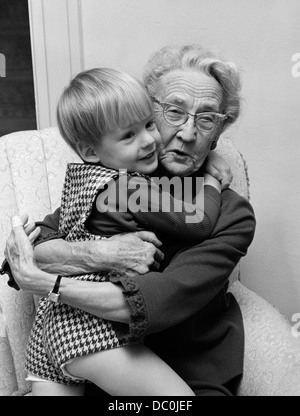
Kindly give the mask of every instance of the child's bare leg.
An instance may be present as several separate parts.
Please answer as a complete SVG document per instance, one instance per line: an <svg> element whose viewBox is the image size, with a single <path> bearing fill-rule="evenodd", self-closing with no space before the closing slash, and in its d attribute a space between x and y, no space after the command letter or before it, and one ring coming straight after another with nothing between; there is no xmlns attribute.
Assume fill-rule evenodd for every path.
<svg viewBox="0 0 300 416"><path fill-rule="evenodd" d="M61 384L50 381L32 381L32 396L84 396L84 385L80 384L81 385L71 386Z"/></svg>
<svg viewBox="0 0 300 416"><path fill-rule="evenodd" d="M162 360L152 351L142 344L137 344L104 351L77 358L66 365L66 369L71 375L80 377L89 380L112 396L118 395L122 396L131 395L138 396L142 395L155 396L194 396L193 392L185 382Z"/></svg>

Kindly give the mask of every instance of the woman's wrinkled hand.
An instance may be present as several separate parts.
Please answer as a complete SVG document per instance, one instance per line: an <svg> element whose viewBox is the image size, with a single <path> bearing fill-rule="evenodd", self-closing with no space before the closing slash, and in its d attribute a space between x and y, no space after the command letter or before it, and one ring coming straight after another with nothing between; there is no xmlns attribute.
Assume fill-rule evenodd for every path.
<svg viewBox="0 0 300 416"><path fill-rule="evenodd" d="M219 181L221 185L221 190L227 189L230 185L233 179L233 175L230 167L224 159L215 151L210 151L208 155L204 166L204 170Z"/></svg>
<svg viewBox="0 0 300 416"><path fill-rule="evenodd" d="M11 233L6 243L4 254L10 266L11 271L14 278L20 288L26 290L28 285L30 286L31 277L38 269L35 263L32 244L38 236L40 231L39 227L36 228L34 223L27 224L29 216L25 215L20 217L16 216L12 218L12 228Z"/></svg>
<svg viewBox="0 0 300 416"><path fill-rule="evenodd" d="M111 237L106 240L111 254L110 256L109 267L112 269L122 271L129 276L135 274L144 274L152 270L158 270L164 258L164 255L160 249L161 243L157 238L153 232L147 231L138 231L140 232L122 234Z"/></svg>

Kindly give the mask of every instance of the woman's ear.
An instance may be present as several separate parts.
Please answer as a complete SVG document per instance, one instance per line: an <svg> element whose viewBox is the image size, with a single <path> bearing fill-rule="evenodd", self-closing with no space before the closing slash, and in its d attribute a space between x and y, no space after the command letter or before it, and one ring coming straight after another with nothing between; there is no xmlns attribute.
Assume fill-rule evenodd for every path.
<svg viewBox="0 0 300 416"><path fill-rule="evenodd" d="M79 152L81 157L84 162L91 163L95 164L100 162L100 157L96 154L94 149L88 144L79 144L78 147L78 152Z"/></svg>
<svg viewBox="0 0 300 416"><path fill-rule="evenodd" d="M221 134L222 134L223 130L222 127L216 134L214 138L214 141L211 142L211 145L210 150L214 150L217 146L217 144Z"/></svg>

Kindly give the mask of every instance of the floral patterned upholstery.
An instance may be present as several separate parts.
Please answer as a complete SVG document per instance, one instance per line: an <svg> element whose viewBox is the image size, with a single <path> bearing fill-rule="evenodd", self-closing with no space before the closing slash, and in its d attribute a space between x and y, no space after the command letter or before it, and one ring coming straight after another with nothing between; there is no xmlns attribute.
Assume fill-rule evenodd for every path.
<svg viewBox="0 0 300 416"><path fill-rule="evenodd" d="M5 243L10 231L10 218L16 214L29 213L31 221L43 218L60 204L60 197L66 164L73 161L79 161L78 157L70 150L61 138L56 127L37 131L22 131L0 137L0 253L3 253ZM230 290L239 302L244 317L245 333L245 353L244 374L239 394L243 396L278 395L300 395L300 339L293 337L290 324L275 308L253 292L246 288L240 281L240 269L238 265L232 274ZM0 281L0 396L23 395L29 393L30 389L25 379L24 362L27 339L35 314L34 300L31 295L11 289L7 284L7 276L1 276ZM249 185L246 166L243 158L229 138L222 137L218 145L218 151L230 164L234 177L232 188L245 197L249 199Z"/></svg>
<svg viewBox="0 0 300 416"><path fill-rule="evenodd" d="M28 213L31 220L39 220L59 206L62 187L66 164L70 161L79 161L78 157L70 150L54 128L38 131L22 131L0 137L0 253L4 252L5 242L10 232L10 218L16 214ZM26 382L24 369L25 351L29 332L33 322L35 312L34 301L32 296L21 291L16 291L7 286L7 276L0 276L0 396L19 395L26 394L29 390L29 386Z"/></svg>

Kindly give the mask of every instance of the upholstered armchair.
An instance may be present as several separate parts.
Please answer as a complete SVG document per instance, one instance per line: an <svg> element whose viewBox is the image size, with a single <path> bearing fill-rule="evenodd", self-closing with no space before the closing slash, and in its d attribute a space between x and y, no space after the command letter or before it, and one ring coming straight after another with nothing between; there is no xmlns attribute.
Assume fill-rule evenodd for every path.
<svg viewBox="0 0 300 416"><path fill-rule="evenodd" d="M0 137L0 257L4 250L5 242L10 232L10 219L15 214L29 213L31 221L41 219L60 205L60 197L66 164L72 161L79 161L77 156L69 149L60 136L56 127L42 130L17 132ZM231 275L231 284L229 289L237 299L242 311L245 329L245 349L244 374L239 392L240 396L263 396L300 395L300 338L293 337L291 327L286 318L279 313L279 311L244 285L239 264ZM26 344L35 313L34 298L29 294L14 290L7 285L7 276L0 276L0 396L23 395L30 393L30 388L25 379L24 365ZM249 185L246 167L243 158L229 138L222 137L216 150L230 163L234 177L232 188L246 198L249 198Z"/></svg>

